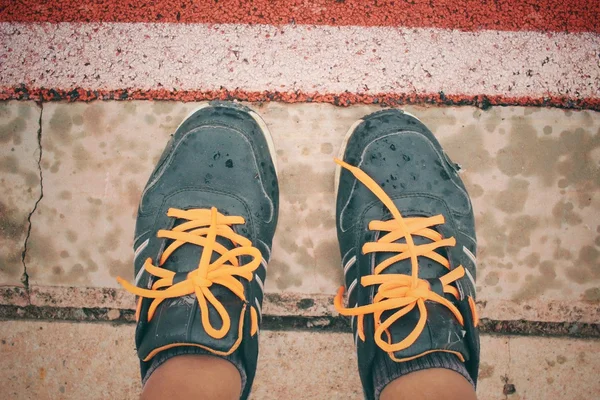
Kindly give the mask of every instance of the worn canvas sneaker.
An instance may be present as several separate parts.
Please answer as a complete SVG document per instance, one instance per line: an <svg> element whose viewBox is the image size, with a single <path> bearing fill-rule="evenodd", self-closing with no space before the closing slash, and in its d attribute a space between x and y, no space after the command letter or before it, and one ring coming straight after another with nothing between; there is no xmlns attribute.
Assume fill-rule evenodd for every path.
<svg viewBox="0 0 600 400"><path fill-rule="evenodd" d="M417 118L399 110L391 109L372 114L354 124L344 142L336 174L337 200L337 230L347 291L347 308L343 304L344 287L340 288L334 306L343 315L350 316L356 343L360 374L367 399L377 398L385 385L403 374L427 368L450 368L460 373L472 383L476 383L479 360L478 320L475 303L476 240L471 202L458 173L459 167L449 159L432 133Z"/></svg>
<svg viewBox="0 0 600 400"><path fill-rule="evenodd" d="M131 284L119 278L124 288L137 296L137 327L135 340L141 364L142 380L146 380L155 369L169 358L182 354L209 354L226 358L238 368L242 377L243 398L247 398L254 378L258 353L258 339L266 269L278 216L278 186L273 142L264 121L252 110L237 104L214 102L198 108L178 127L164 151L143 192L138 212L134 244L135 254L135 283Z"/></svg>

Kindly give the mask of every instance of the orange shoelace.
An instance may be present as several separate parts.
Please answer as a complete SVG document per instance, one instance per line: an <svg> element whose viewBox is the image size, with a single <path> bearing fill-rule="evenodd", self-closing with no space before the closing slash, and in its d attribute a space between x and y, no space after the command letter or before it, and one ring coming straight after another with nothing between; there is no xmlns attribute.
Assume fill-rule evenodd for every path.
<svg viewBox="0 0 600 400"><path fill-rule="evenodd" d="M366 243L361 250L363 254L379 252L399 253L377 264L374 270L374 274L363 276L360 281L363 287L379 285L372 304L347 309L343 305L344 286L339 289L334 302L336 310L341 314L347 316L356 316L358 336L365 341L363 322L364 315L374 314L375 328L374 339L378 346L386 352L391 353L403 350L412 345L423 332L427 319L427 309L424 301L432 301L446 306L463 326L463 317L455 305L445 298L432 291L429 282L418 277L419 268L417 256L427 257L450 269L449 261L434 250L446 246L453 246L457 243L453 237L444 239L441 234L429 227L445 223L442 215L426 218L404 218L390 198L376 182L363 171L336 158L335 162L352 173L356 179L366 186L390 211L393 218L387 221L371 221L368 228L373 231L389 232L374 242ZM403 316L411 311L417 306L420 314L418 323L410 334L400 342L391 343L388 328ZM459 299L458 290L451 284L465 275L464 267L459 266L440 278L444 293L448 293ZM406 259L411 259L411 276L400 274L381 274L388 266ZM431 243L415 245L412 236L416 235L431 239ZM398 310L383 321L381 319L383 312ZM394 243L401 238L405 238L406 243ZM385 332L387 340L382 339Z"/></svg>
<svg viewBox="0 0 600 400"><path fill-rule="evenodd" d="M215 283L228 289L246 303L243 284L235 277L241 277L249 281L253 280L253 273L260 265L262 258L260 251L252 245L250 240L234 232L231 226L245 223L244 218L237 216L226 216L213 209L200 209L182 210L172 208L168 210L167 216L188 221L168 230L159 230L156 237L174 240L163 252L158 266L154 266L150 257L145 262L144 267L147 272L160 279L156 280L150 289L145 289L132 285L120 277L116 279L126 290L140 297L135 319L139 319L140 306L142 297L153 299L148 311L148 321L152 319L157 308L163 300L188 295L195 293L201 310L201 322L207 334L216 339L221 339L229 332L231 324L230 316L221 302L212 294L210 287ZM187 274L187 278L183 281L173 284L175 272L161 268L172 253L184 244L194 244L204 248L197 268ZM212 305L221 318L222 326L218 329L214 328L209 319L208 302ZM236 247L230 250L216 241L218 235L233 242ZM251 306L252 334L256 332L258 326L256 310ZM239 265L238 256L250 256L254 259L244 265ZM211 264L212 252L217 252L221 256Z"/></svg>

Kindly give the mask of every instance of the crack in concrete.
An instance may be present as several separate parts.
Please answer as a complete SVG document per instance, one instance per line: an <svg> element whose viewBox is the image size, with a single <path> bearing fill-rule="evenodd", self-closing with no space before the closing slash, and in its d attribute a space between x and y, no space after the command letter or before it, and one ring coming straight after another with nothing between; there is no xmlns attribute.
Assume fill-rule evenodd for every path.
<svg viewBox="0 0 600 400"><path fill-rule="evenodd" d="M42 142L42 126L43 106L43 102L38 103L40 107L39 124L37 135L39 155L38 156L37 163L40 181L40 195L36 201L32 210L28 215L27 220L28 226L21 257L23 268L23 273L21 279L28 296L29 294L29 276L27 272L27 267L25 259L26 257L28 242L31 234L32 224L31 219L44 195L43 186L43 175L41 166L41 162L43 153Z"/></svg>

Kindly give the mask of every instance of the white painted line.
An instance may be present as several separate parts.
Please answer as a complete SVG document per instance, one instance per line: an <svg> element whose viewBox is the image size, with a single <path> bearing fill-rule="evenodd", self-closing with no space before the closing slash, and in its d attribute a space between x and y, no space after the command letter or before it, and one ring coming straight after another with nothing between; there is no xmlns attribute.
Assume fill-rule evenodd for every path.
<svg viewBox="0 0 600 400"><path fill-rule="evenodd" d="M471 32L426 28L286 25L282 26L222 24L85 23L31 24L0 22L0 86L11 87L24 83L31 87L104 89L111 90L126 88L135 89L218 90L223 87L230 90L335 93L346 92L372 94L382 93L411 94L437 93L469 95L550 96L597 97L600 78L598 63L600 36L594 33L561 33L486 31Z"/></svg>

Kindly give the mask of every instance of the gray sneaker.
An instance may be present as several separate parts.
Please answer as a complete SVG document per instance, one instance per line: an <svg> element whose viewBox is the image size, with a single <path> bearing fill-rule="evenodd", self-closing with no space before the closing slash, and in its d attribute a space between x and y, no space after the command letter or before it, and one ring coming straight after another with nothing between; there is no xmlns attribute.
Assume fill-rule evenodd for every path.
<svg viewBox="0 0 600 400"><path fill-rule="evenodd" d="M342 315L350 316L357 348L360 374L366 394L373 393L373 363L377 352L385 354L396 363L404 363L432 353L450 353L464 362L469 375L476 383L479 360L478 318L475 310L476 242L473 212L470 199L458 174L458 166L449 159L432 133L416 118L399 110L391 109L372 114L358 121L350 130L341 151L336 174L337 200L337 230L347 291L348 307L342 305L344 287L339 290L335 306Z"/></svg>
<svg viewBox="0 0 600 400"><path fill-rule="evenodd" d="M255 112L238 104L214 102L196 110L179 126L166 147L143 192L138 212L134 244L135 254L135 286L118 279L126 289L138 296L136 342L143 380L149 376L156 359L190 352L218 355L231 361L239 368L244 383L242 398L247 398L254 378L258 353L258 337L266 269L278 217L278 201L279 193L273 143L265 123Z"/></svg>

